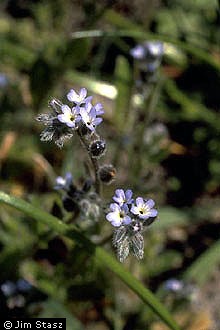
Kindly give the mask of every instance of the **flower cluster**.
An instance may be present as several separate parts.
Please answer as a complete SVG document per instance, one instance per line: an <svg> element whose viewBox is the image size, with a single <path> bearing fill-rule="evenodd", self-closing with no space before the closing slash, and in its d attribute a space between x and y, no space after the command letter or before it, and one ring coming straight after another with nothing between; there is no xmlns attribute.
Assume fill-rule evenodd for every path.
<svg viewBox="0 0 220 330"><path fill-rule="evenodd" d="M54 141L61 148L65 140L71 138L75 131L88 154L90 162L85 167L88 172L89 178L85 179L83 185L79 188L73 181L72 174L68 172L64 177L60 176L56 177L56 183L54 188L62 192L62 203L65 210L70 213L71 221L81 218L87 221L80 222L80 225L87 229L90 224L94 225L98 220L103 209L103 203L100 196L101 188L101 183L109 184L115 179L116 171L112 164L100 164L98 158L104 154L106 147L106 142L96 133L96 127L104 120L100 117L104 112L103 108L101 103L92 104L92 96L88 96L86 88L81 88L78 94L73 88L66 95L69 104L64 104L57 99L53 99L48 103L53 112L39 115L37 120L43 123L46 127L41 134L41 141ZM116 246L118 259L122 262L126 259L130 252L139 259L143 258L144 252L144 247L143 230L155 220L158 212L154 207L155 203L152 199L145 199L141 197L133 198L133 194L132 190L116 189L113 199L114 202L110 204L106 218L112 225L115 229L113 237L113 245ZM156 60L159 50L159 45L151 49L151 58ZM141 55L137 51L133 53L137 58L141 59ZM146 54L146 46L142 51Z"/></svg>
<svg viewBox="0 0 220 330"><path fill-rule="evenodd" d="M91 190L92 186L92 181L88 179L84 183L83 187L80 189L74 184L72 174L68 171L64 177L58 176L56 179L56 183L54 189L63 191L63 198L62 200L64 209L68 212L71 212L74 220L79 214L83 218L90 218L97 222L100 215L100 199L96 193Z"/></svg>
<svg viewBox="0 0 220 330"><path fill-rule="evenodd" d="M145 42L141 44L136 45L130 52L131 55L134 59L140 71L140 80L138 80L137 84L141 84L141 80L146 83L147 82L154 82L155 78L156 78L156 74L161 62L164 50L164 47L162 42L158 41L152 41L148 42Z"/></svg>
<svg viewBox="0 0 220 330"><path fill-rule="evenodd" d="M91 103L92 99L92 96L87 96L87 91L85 88L81 88L78 94L73 88L67 93L67 98L70 104L64 104L60 101L56 99L52 99L49 103L49 106L52 108L53 112L48 114L42 114L37 117L37 120L43 122L47 126L41 134L41 141L49 141L54 140L56 144L60 147L62 147L65 140L71 138L74 130L77 130L81 128L81 130L87 133L91 133L95 131L97 126L104 120L100 117L104 112L102 104L98 103L94 105Z"/></svg>
<svg viewBox="0 0 220 330"><path fill-rule="evenodd" d="M24 279L20 278L22 279L19 279L15 282L8 280L4 282L0 285L0 294L4 296L6 303L7 307L11 310L15 308L17 309L22 308L27 304L28 304L28 297L33 294L34 290L34 288L29 282Z"/></svg>
<svg viewBox="0 0 220 330"><path fill-rule="evenodd" d="M158 213L154 207L155 203L152 199L144 199L140 196L133 200L133 192L129 189L125 191L122 189L116 189L115 194L113 197L114 203L110 203L109 211L106 215L106 219L116 228L113 239L113 244L117 249L118 259L123 262L128 255L130 251L139 259L143 258L144 251L143 238L142 233L145 226L149 226L155 219Z"/></svg>

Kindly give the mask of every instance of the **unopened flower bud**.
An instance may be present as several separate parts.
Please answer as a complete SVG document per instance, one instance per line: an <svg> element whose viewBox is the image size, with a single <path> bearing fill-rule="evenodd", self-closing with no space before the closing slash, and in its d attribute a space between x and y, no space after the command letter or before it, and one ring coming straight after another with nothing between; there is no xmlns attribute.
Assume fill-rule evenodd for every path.
<svg viewBox="0 0 220 330"><path fill-rule="evenodd" d="M104 140L98 140L91 142L91 143L89 147L89 150L91 154L92 157L94 158L98 158L103 155L104 152L106 148L106 144Z"/></svg>
<svg viewBox="0 0 220 330"><path fill-rule="evenodd" d="M116 175L116 170L113 165L109 164L107 165L103 165L99 170L99 177L101 181L107 184L110 184L114 179Z"/></svg>
<svg viewBox="0 0 220 330"><path fill-rule="evenodd" d="M63 200L63 207L64 207L66 211L71 212L75 212L77 213L79 208L76 202L71 199L72 198L66 197Z"/></svg>
<svg viewBox="0 0 220 330"><path fill-rule="evenodd" d="M85 194L86 193L91 189L92 185L92 183L93 183L91 179L87 179L84 183L82 190Z"/></svg>

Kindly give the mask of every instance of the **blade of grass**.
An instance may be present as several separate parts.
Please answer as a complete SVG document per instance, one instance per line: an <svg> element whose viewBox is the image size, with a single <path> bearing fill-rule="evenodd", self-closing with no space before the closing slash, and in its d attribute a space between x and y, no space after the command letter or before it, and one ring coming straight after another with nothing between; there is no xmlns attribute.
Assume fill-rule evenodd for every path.
<svg viewBox="0 0 220 330"><path fill-rule="evenodd" d="M180 330L180 328L165 307L161 304L153 293L149 290L131 274L118 262L110 254L100 247L98 247L82 234L78 229L73 226L70 227L59 219L35 207L29 203L19 198L5 194L4 192L0 192L0 201L17 209L34 219L46 225L57 233L68 237L84 247L89 253L94 253L94 257L104 266L108 268L115 274L134 292L157 314L170 329L175 330Z"/></svg>
<svg viewBox="0 0 220 330"><path fill-rule="evenodd" d="M140 30L135 29L133 30L113 30L109 31L97 30L81 31L72 33L72 38L81 38L106 37L131 37L136 39L147 40L158 40L172 44L192 55L202 61L208 64L213 67L217 70L220 70L220 63L215 60L208 52L204 50L187 43L177 40L169 36L156 34L147 32Z"/></svg>
<svg viewBox="0 0 220 330"><path fill-rule="evenodd" d="M115 82L116 90L118 91L117 96L115 101L115 105L114 118L115 118L118 129L123 132L126 131L125 127L126 127L125 123L127 122L128 115L130 104L132 84L132 76L129 64L126 58L122 56L118 56L116 61L115 74Z"/></svg>

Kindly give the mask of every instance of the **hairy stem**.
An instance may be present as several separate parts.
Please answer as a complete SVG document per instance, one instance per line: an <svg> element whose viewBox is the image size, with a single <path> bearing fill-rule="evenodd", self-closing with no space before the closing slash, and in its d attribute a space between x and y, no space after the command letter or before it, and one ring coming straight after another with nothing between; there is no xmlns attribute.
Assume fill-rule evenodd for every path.
<svg viewBox="0 0 220 330"><path fill-rule="evenodd" d="M79 136L80 140L82 144L85 148L87 150L88 156L92 164L94 172L95 180L95 185L94 183L95 188L95 192L100 195L101 191L101 185L98 173L99 167L98 161L97 159L92 157L89 151L89 148L87 143L83 135L77 129L77 132Z"/></svg>

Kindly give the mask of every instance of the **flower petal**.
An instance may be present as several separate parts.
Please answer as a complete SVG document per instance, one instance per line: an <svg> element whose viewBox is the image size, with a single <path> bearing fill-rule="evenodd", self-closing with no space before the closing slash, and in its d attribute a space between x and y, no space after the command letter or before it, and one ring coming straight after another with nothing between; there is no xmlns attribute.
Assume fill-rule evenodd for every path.
<svg viewBox="0 0 220 330"><path fill-rule="evenodd" d="M120 219L116 219L112 221L111 224L116 227L120 227L122 223Z"/></svg>
<svg viewBox="0 0 220 330"><path fill-rule="evenodd" d="M95 119L96 117L96 111L94 107L92 107L89 113L90 116Z"/></svg>
<svg viewBox="0 0 220 330"><path fill-rule="evenodd" d="M151 209L148 214L149 214L149 217L156 217L158 215L158 211L155 209Z"/></svg>
<svg viewBox="0 0 220 330"><path fill-rule="evenodd" d="M116 212L116 211L120 212L120 206L119 205L115 203L111 203L110 206L110 210Z"/></svg>
<svg viewBox="0 0 220 330"><path fill-rule="evenodd" d="M87 89L85 88L81 88L79 94L81 101L83 98L84 100L87 94Z"/></svg>
<svg viewBox="0 0 220 330"><path fill-rule="evenodd" d="M106 215L106 219L110 222L114 221L114 220L116 217L116 213L115 212L111 212Z"/></svg>
<svg viewBox="0 0 220 330"><path fill-rule="evenodd" d="M78 95L75 91L74 89L71 89L67 95L67 99L71 102L75 102L75 100L77 100L79 96Z"/></svg>
<svg viewBox="0 0 220 330"><path fill-rule="evenodd" d="M71 113L71 109L70 108L68 105L63 105L62 104L61 109L64 114Z"/></svg>
<svg viewBox="0 0 220 330"><path fill-rule="evenodd" d="M138 207L144 204L144 201L142 197L138 197L137 199L136 197L136 204Z"/></svg>
<svg viewBox="0 0 220 330"><path fill-rule="evenodd" d="M131 199L133 194L132 190L129 189L125 191L125 196L127 201L129 202Z"/></svg>
<svg viewBox="0 0 220 330"><path fill-rule="evenodd" d="M85 110L89 113L92 108L92 104L89 102L88 101L85 105Z"/></svg>
<svg viewBox="0 0 220 330"><path fill-rule="evenodd" d="M63 123L66 123L66 115L64 114L59 114L57 117L58 120Z"/></svg>
<svg viewBox="0 0 220 330"><path fill-rule="evenodd" d="M123 219L123 224L127 225L131 223L132 221L130 217L129 216L125 216Z"/></svg>
<svg viewBox="0 0 220 330"><path fill-rule="evenodd" d="M154 207L155 203L152 199L150 199L146 201L145 205L150 209Z"/></svg>
<svg viewBox="0 0 220 330"><path fill-rule="evenodd" d="M133 206L131 207L130 212L136 215L139 214L139 210L138 207L134 206L136 205L131 205Z"/></svg>
<svg viewBox="0 0 220 330"><path fill-rule="evenodd" d="M95 118L93 122L93 125L97 126L98 125L103 121L103 119L98 117L99 118Z"/></svg>
<svg viewBox="0 0 220 330"><path fill-rule="evenodd" d="M86 104L91 102L93 97L94 96L90 96L86 98L83 100L83 103L87 103Z"/></svg>

